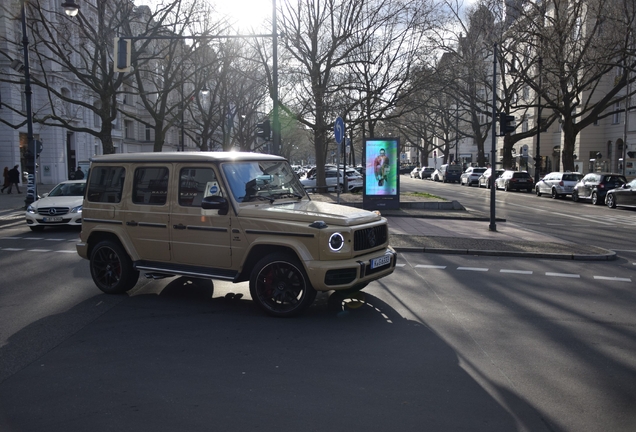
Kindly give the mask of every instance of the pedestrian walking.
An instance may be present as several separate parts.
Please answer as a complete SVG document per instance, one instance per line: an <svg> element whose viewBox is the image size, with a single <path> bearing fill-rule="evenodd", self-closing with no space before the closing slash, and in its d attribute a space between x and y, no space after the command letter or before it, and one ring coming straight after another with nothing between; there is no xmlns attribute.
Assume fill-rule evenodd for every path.
<svg viewBox="0 0 636 432"><path fill-rule="evenodd" d="M84 174L81 168L82 167L78 167L74 174L74 178L75 180L79 180L84 179Z"/></svg>
<svg viewBox="0 0 636 432"><path fill-rule="evenodd" d="M8 167L5 167L3 173L3 186L1 192L3 193L6 188L9 187L10 183L9 180L9 171Z"/></svg>
<svg viewBox="0 0 636 432"><path fill-rule="evenodd" d="M14 183L18 194L22 194L21 193L19 189L20 173L18 169L19 165L15 165L14 169L9 170L8 173L9 185L7 186L9 189L8 195L9 193L10 195L13 188ZM3 188L3 192L4 190L6 188Z"/></svg>

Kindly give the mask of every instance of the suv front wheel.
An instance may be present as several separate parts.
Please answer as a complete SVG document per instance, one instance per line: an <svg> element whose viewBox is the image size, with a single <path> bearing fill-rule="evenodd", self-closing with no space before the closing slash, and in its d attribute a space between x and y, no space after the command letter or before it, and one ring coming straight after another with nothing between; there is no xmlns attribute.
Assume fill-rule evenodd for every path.
<svg viewBox="0 0 636 432"><path fill-rule="evenodd" d="M263 257L254 267L250 276L250 293L253 300L270 315L281 317L287 317L297 315L312 304L316 296L317 292L311 285L302 264L294 257L288 254L278 253Z"/></svg>
<svg viewBox="0 0 636 432"><path fill-rule="evenodd" d="M121 245L111 240L103 240L96 245L93 249L90 256L90 269L92 278L99 289L108 294L120 294L126 292L135 286L138 280L139 272L134 269L132 261Z"/></svg>

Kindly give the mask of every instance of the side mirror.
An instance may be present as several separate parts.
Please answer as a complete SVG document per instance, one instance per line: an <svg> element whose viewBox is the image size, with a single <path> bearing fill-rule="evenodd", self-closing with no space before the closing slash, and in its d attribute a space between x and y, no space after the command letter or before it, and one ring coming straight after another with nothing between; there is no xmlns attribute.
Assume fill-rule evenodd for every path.
<svg viewBox="0 0 636 432"><path fill-rule="evenodd" d="M204 198L203 199L201 205L202 208L206 210L219 210L219 215L225 215L228 213L229 205L227 199L223 197L215 196L209 196Z"/></svg>

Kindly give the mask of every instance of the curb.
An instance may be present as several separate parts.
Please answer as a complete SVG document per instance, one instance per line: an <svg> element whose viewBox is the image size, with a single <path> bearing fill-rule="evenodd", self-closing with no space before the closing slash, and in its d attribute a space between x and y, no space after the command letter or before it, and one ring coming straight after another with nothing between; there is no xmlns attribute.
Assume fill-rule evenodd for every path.
<svg viewBox="0 0 636 432"><path fill-rule="evenodd" d="M616 252L607 250L607 253L595 255L572 254L566 253L561 254L557 253L533 252L500 251L492 250L453 249L449 248L431 248L409 247L399 247L392 247L396 252L416 252L441 254L464 255L495 256L499 256L524 258L554 259L584 261L611 261L617 259Z"/></svg>

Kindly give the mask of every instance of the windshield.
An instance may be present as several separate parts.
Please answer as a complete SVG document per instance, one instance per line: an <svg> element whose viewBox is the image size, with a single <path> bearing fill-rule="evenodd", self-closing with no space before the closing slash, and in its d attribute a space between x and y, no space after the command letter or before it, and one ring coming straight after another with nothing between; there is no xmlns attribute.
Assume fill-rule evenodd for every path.
<svg viewBox="0 0 636 432"><path fill-rule="evenodd" d="M55 196L84 196L85 183L61 183L54 188L48 195L52 197Z"/></svg>
<svg viewBox="0 0 636 432"><path fill-rule="evenodd" d="M301 199L306 196L304 189L294 172L286 161L246 161L225 163L221 166L227 179L232 195L237 202L246 202L258 200L268 200L272 202L276 199L287 198Z"/></svg>

